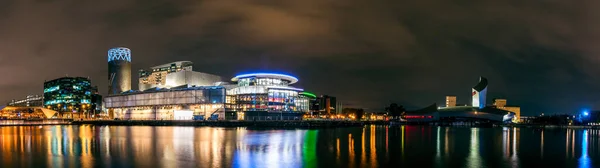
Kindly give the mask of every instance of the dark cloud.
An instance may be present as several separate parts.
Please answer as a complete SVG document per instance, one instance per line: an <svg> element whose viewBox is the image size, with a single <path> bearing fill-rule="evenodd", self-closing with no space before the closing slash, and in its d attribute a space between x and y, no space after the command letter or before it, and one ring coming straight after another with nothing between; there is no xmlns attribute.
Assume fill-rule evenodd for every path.
<svg viewBox="0 0 600 168"><path fill-rule="evenodd" d="M445 95L459 95L459 103L468 103L470 88L481 74L490 79L490 97L506 97L510 104L522 105L525 114L544 112L570 112L584 106L600 106L598 83L600 79L596 74L599 70L595 65L599 63L597 44L600 13L593 9L599 3L591 0L565 1L554 0L534 1L509 0L505 1L482 0L478 1L464 0L452 1L430 0L417 1L379 0L366 1L350 0L312 0L290 1L260 0L229 1L215 0L107 0L101 1L53 0L38 1L26 0L0 0L0 71L4 73L4 80L0 81L1 101L41 92L42 81L66 75L75 76L89 76L100 88L102 92L106 92L106 49L116 46L126 46L132 49L134 70L171 61L188 60L195 62L197 70L230 77L237 73L256 70L272 70L289 72L300 77L300 86L317 93L330 94L349 104L378 110L390 102L398 102L412 108L418 108L435 102L442 103Z"/></svg>

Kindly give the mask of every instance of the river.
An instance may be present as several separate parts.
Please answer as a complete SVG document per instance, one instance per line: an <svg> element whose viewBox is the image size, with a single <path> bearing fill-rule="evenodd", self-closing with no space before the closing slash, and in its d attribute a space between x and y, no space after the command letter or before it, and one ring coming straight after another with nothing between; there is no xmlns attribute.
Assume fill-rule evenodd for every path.
<svg viewBox="0 0 600 168"><path fill-rule="evenodd" d="M60 125L54 126L8 126L0 127L0 167L138 167L142 168L157 167L177 168L182 167L263 167L267 168L286 167L469 167L600 167L600 130L579 129L487 128L474 128L411 126L394 127L382 126L366 126L362 128L343 128L310 130L304 129L268 129L201 127L180 127L120 126Z"/></svg>

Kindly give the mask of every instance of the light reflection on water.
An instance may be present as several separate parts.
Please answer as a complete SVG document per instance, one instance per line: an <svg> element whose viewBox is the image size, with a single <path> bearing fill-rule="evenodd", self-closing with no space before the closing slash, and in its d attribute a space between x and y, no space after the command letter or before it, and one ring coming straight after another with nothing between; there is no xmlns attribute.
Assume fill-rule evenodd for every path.
<svg viewBox="0 0 600 168"><path fill-rule="evenodd" d="M0 127L0 165L8 167L190 167L388 167L533 167L541 166L552 167L595 167L595 161L600 159L598 145L600 137L600 130L568 129L494 128L467 128L412 126L391 127L383 126L368 126L361 128L348 128L313 130L296 129L292 130L259 130L243 128L188 127L108 126L85 126L45 126L41 127L25 126Z"/></svg>

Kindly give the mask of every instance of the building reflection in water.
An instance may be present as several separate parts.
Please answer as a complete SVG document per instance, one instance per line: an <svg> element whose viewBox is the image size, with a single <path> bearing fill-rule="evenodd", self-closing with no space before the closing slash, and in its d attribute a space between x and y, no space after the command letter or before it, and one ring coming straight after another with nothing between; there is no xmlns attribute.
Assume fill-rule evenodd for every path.
<svg viewBox="0 0 600 168"><path fill-rule="evenodd" d="M467 159L468 164L467 162L468 167L477 168L479 168L483 166L482 164L482 160L479 152L480 148L479 139L479 128L471 128L470 147L469 151L469 155Z"/></svg>

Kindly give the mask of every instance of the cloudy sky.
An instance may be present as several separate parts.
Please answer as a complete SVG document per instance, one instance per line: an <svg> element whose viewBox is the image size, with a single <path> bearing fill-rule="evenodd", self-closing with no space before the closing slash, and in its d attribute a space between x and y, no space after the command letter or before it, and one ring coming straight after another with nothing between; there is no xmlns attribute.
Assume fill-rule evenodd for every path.
<svg viewBox="0 0 600 168"><path fill-rule="evenodd" d="M228 79L239 73L254 71L271 71L288 73L300 78L298 86L315 93L334 95L346 105L377 110L392 102L399 103L411 109L444 102L444 95L458 95L458 103L467 104L470 99L470 88L476 84L480 75L489 78L488 103L494 98L507 98L509 104L521 106L525 115L575 112L583 108L600 108L600 47L600 13L594 9L600 5L597 0L530 0L453 0L369 0L159 0L1 0L0 5L0 71L4 77L0 81L0 103L31 94L41 94L44 81L68 75L90 77L104 95L107 91L107 48L124 45L132 50L133 74L139 69L168 62L187 60L195 62L195 70L221 75Z"/></svg>

